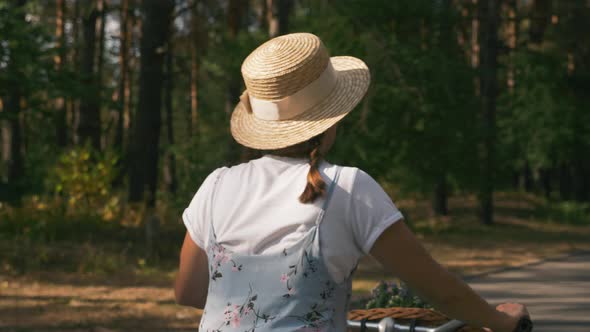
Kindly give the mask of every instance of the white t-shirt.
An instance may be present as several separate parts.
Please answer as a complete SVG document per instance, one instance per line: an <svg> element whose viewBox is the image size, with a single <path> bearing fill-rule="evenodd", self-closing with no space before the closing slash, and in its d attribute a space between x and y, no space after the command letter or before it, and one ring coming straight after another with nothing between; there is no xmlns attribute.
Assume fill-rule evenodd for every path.
<svg viewBox="0 0 590 332"><path fill-rule="evenodd" d="M182 217L188 232L195 243L204 249L208 241L212 213L217 241L224 244L230 251L246 254L274 254L298 241L314 224L325 199L317 199L313 204L301 204L298 198L305 188L309 166L306 159L266 155L261 158L226 169L219 182L213 205L212 192L217 176L222 169L217 169L207 177L184 212ZM343 281L352 271L361 257L367 254L378 237L386 228L403 217L390 198L376 181L360 169L351 167L342 167L339 179L319 230L321 251L330 273L336 282ZM323 161L319 169L328 186L335 175L335 166Z"/></svg>

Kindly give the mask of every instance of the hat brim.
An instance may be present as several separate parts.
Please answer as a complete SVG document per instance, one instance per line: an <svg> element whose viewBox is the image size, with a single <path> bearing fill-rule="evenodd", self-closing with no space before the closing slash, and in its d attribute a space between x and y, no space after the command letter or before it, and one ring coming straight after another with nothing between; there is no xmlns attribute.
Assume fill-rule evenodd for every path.
<svg viewBox="0 0 590 332"><path fill-rule="evenodd" d="M370 73L368 68L362 60L348 56L338 56L329 58L336 72L337 81L333 89L325 99L315 106L291 119L273 121L260 119L246 109L242 102L238 103L231 116L231 134L237 142L248 147L261 150L274 150L294 145L305 141L324 132L347 115L362 99L366 93L370 82Z"/></svg>

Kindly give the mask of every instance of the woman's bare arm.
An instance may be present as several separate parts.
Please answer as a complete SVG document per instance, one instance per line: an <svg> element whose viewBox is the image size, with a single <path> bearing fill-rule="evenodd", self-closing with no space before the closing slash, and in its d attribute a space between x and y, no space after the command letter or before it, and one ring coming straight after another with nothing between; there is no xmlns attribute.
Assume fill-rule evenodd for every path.
<svg viewBox="0 0 590 332"><path fill-rule="evenodd" d="M175 283L175 299L178 304L199 308L203 308L205 305L208 289L209 276L208 271L208 260L205 251L195 244L187 232L185 236L180 255L180 260L179 269Z"/></svg>
<svg viewBox="0 0 590 332"><path fill-rule="evenodd" d="M436 262L415 237L402 220L394 224L384 231L375 243L370 253L375 258L389 271L405 282L417 293L426 299L436 308L449 316L475 326L484 326L490 328L495 332L512 332L516 326L518 319L496 310L477 294L465 283Z"/></svg>

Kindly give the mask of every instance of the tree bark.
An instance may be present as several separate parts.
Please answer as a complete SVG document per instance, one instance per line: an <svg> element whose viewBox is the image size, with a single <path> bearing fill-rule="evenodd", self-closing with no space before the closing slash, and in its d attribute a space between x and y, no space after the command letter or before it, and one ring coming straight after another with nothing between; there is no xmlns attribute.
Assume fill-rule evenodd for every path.
<svg viewBox="0 0 590 332"><path fill-rule="evenodd" d="M530 166L530 163L526 160L522 170L523 182L522 186L521 186L524 191L528 192L532 192L533 190L533 173Z"/></svg>
<svg viewBox="0 0 590 332"><path fill-rule="evenodd" d="M508 21L506 25L506 37L509 50L508 64L507 73L506 84L510 93L513 93L515 84L515 77L514 54L517 46L518 28L519 24L517 12L518 7L516 0L507 0L507 11Z"/></svg>
<svg viewBox="0 0 590 332"><path fill-rule="evenodd" d="M132 29L131 22L129 18L130 6L130 0L122 0L120 10L120 46L119 55L120 73L118 91L118 109L117 124L114 143L116 148L123 152L125 144L125 115L128 114L129 102L129 81L128 77L129 73L129 54L131 38L130 33Z"/></svg>
<svg viewBox="0 0 590 332"><path fill-rule="evenodd" d="M267 4L268 0L257 0L256 3L256 7L258 26L261 31L268 31L268 12L269 12Z"/></svg>
<svg viewBox="0 0 590 332"><path fill-rule="evenodd" d="M288 33L289 19L289 15L293 6L293 0L267 0L266 5L269 34L271 38Z"/></svg>
<svg viewBox="0 0 590 332"><path fill-rule="evenodd" d="M235 40L243 25L243 19L246 9L246 3L240 0L230 0L228 10L228 27L229 37L231 41L235 41ZM241 86L239 75L231 75L231 77L228 88L228 92L226 104L226 113L231 114L235 105L239 98L240 94L240 84Z"/></svg>
<svg viewBox="0 0 590 332"><path fill-rule="evenodd" d="M198 62L196 46L191 42L191 59L190 82L190 111L189 132L191 136L197 135L198 130L198 87L197 83L198 79Z"/></svg>
<svg viewBox="0 0 590 332"><path fill-rule="evenodd" d="M83 19L83 25L84 45L82 57L81 69L83 77L82 82L86 89L85 93L82 97L80 104L80 110L78 128L78 136L82 144L89 140L94 149L100 150L101 129L100 122L100 104L95 67L96 37L97 37L96 24L98 18L100 14L99 10L93 5L89 13Z"/></svg>
<svg viewBox="0 0 590 332"><path fill-rule="evenodd" d="M72 41L70 57L70 61L76 70L80 70L79 47L79 35L80 25L79 21L80 13L80 1L74 1L74 13L72 19ZM77 128L79 123L79 100L73 97L69 97L67 104L67 123L69 128L71 128L69 140L75 144L79 143L75 128Z"/></svg>
<svg viewBox="0 0 590 332"><path fill-rule="evenodd" d="M433 209L435 214L444 216L448 215L448 199L447 181L443 175L439 180L435 186L433 198Z"/></svg>
<svg viewBox="0 0 590 332"><path fill-rule="evenodd" d="M160 110L162 103L162 83L164 79L163 66L166 47L174 5L174 0L143 0L142 7L144 20L142 24L142 35L140 43L141 52L139 86L139 97L130 147L129 174L129 200L136 203L145 200L148 207L154 207L157 182L158 166L158 154L161 120Z"/></svg>
<svg viewBox="0 0 590 332"><path fill-rule="evenodd" d="M247 7L247 2L239 0L230 0L228 7L228 24L229 40L232 44L236 41L238 34L243 27L243 20ZM229 117L238 101L241 93L241 80L239 75L230 75L226 95L225 111L228 116ZM237 144L230 135L230 138L227 161L233 162L244 159L245 153L244 148ZM234 59L234 61L238 61L238 59Z"/></svg>
<svg viewBox="0 0 590 332"><path fill-rule="evenodd" d="M471 41L470 46L471 44L471 64L473 68L477 68L479 66L480 56L480 46L479 42L480 26L480 20L479 5L480 7L479 1L487 1L485 0L473 0L473 5L474 3L475 8L474 12L478 14L472 16L471 27Z"/></svg>
<svg viewBox="0 0 590 332"><path fill-rule="evenodd" d="M138 7L138 2L135 0L130 0L129 5L131 8L131 14L128 30L129 28L127 39L129 53L126 55L128 56L127 79L125 86L125 93L127 101L127 105L125 110L123 126L126 136L123 136L123 140L127 139L128 142L131 136L135 106L136 102L134 81L137 70L137 62L140 60L135 55L133 51L133 41L141 38L141 17L134 16L134 8ZM134 33L134 31L138 31L138 33Z"/></svg>
<svg viewBox="0 0 590 332"><path fill-rule="evenodd" d="M129 10L129 0L122 0L120 10L120 20L119 24L120 28L120 34L119 38L120 40L119 59L120 71L118 91L118 112L114 143L115 147L122 151L123 149L124 114L124 110L126 103L126 94L125 87L127 76L128 57L127 38L127 26Z"/></svg>
<svg viewBox="0 0 590 332"><path fill-rule="evenodd" d="M493 222L493 196L495 176L495 142L496 120L497 78L497 60L498 34L497 32L499 16L498 0L479 0L479 15L482 20L480 30L480 58L479 63L480 67L481 107L483 120L482 127L483 140L481 148L481 172L479 198L481 213L481 219L484 224L491 225Z"/></svg>
<svg viewBox="0 0 590 332"><path fill-rule="evenodd" d="M203 27L201 20L199 7L195 6L194 10L191 13L191 28L190 57L191 55L190 64L190 111L188 125L188 131L190 136L194 136L198 134L198 89L199 55L203 53L201 49L205 47L207 38L205 29Z"/></svg>
<svg viewBox="0 0 590 332"><path fill-rule="evenodd" d="M138 103L133 125L129 151L129 202L144 202L148 213L144 222L148 255L152 255L156 250L159 225L159 219L155 214L156 196L158 177L159 144L161 121L162 91L164 76L163 68L175 2L174 0L142 0L143 17L140 44L141 56L140 60L139 93Z"/></svg>
<svg viewBox="0 0 590 332"><path fill-rule="evenodd" d="M55 68L56 72L60 72L63 68L66 57L66 47L64 29L65 23L65 0L56 0L56 30L55 34L56 40L56 46L58 52L54 59ZM64 97L57 97L54 102L55 103L54 118L56 134L56 139L58 147L65 147L67 144L67 139L66 106Z"/></svg>
<svg viewBox="0 0 590 332"><path fill-rule="evenodd" d="M23 97L23 92L20 82L25 80L22 72L15 60L13 56L8 58L8 64L7 68L12 68L14 81L6 88L7 94L2 106L7 115L6 136L7 140L5 140L7 151L5 158L8 162L7 173L7 186L8 195L4 198L16 205L20 205L24 187L23 184L25 174L23 152L23 129L21 119L21 101ZM18 19L25 22L25 14L22 10L26 4L27 0L18 0L13 6L20 10ZM8 54L18 54L17 50Z"/></svg>
<svg viewBox="0 0 590 332"><path fill-rule="evenodd" d="M573 193L572 187L573 179L571 173L571 169L570 165L566 162L565 162L560 165L559 170L559 188L560 198L563 200L568 200L572 198L572 191Z"/></svg>
<svg viewBox="0 0 590 332"><path fill-rule="evenodd" d="M533 6L531 12L531 16L529 32L529 37L531 42L539 44L543 41L545 32L548 25L550 21L552 2L552 0L534 0Z"/></svg>
<svg viewBox="0 0 590 332"><path fill-rule="evenodd" d="M127 145L127 134L130 99L130 63L129 54L131 46L133 25L133 21L129 16L132 11L132 0L122 0L120 7L120 31L119 68L120 72L118 90L117 111L117 116L115 132L114 147L125 157L125 148ZM113 182L113 186L122 186L125 177L127 168L127 159L123 157L117 162L119 171Z"/></svg>
<svg viewBox="0 0 590 332"><path fill-rule="evenodd" d="M10 190L10 201L19 206L23 192L23 182L25 173L24 168L24 163L22 142L23 138L23 130L21 120L21 104L22 92L20 86L16 85L10 88L10 94L6 99L5 105L7 113L9 114L8 124L9 132L9 148L8 179L8 183Z"/></svg>
<svg viewBox="0 0 590 332"><path fill-rule="evenodd" d="M170 37L169 39L166 56L166 61L165 65L166 69L166 76L164 94L164 102L167 140L168 146L173 146L175 142L174 139L173 112L174 68L173 58L174 52L173 44ZM176 163L175 155L172 151L168 151L166 163L165 177L167 188L170 193L175 193L177 190ZM174 30L172 26L170 30Z"/></svg>
<svg viewBox="0 0 590 332"><path fill-rule="evenodd" d="M544 168L540 170L540 180L543 190L544 195L547 200L551 199L552 187L552 174L553 169L551 168Z"/></svg>
<svg viewBox="0 0 590 332"><path fill-rule="evenodd" d="M105 28L106 26L105 21L107 8L108 4L107 0L98 0L98 9L100 14L97 20L97 24L96 28L98 36L98 48L96 57L97 61L96 72L97 87L96 92L98 101L99 101L98 105L99 119L101 112L101 101L103 97L102 91L103 83L104 52L106 34L105 36ZM99 130L101 139L101 146L107 146L105 131L103 132L99 126Z"/></svg>

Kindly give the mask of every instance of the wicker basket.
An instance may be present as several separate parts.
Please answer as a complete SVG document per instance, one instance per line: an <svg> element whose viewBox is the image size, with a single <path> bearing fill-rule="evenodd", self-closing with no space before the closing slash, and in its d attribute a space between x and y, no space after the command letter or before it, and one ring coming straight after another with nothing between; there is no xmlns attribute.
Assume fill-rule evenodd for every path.
<svg viewBox="0 0 590 332"><path fill-rule="evenodd" d="M397 322L409 325L412 320L415 318L420 326L431 327L439 326L451 320L443 314L434 310L418 308L396 307L389 308L361 309L348 311L348 319L358 321L365 319L372 321L378 321L389 316ZM486 330L479 328L474 328L466 326L457 331L466 332L482 332Z"/></svg>

